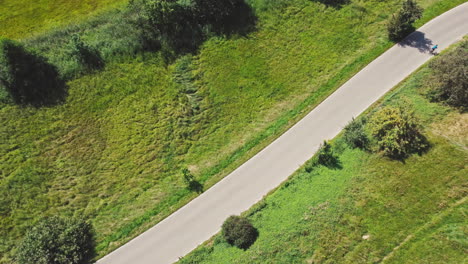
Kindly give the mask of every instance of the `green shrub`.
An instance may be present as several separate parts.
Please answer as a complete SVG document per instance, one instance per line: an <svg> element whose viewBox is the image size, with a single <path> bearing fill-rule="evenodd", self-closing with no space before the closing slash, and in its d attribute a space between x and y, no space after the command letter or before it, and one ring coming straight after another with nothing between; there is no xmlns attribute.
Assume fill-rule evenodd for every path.
<svg viewBox="0 0 468 264"><path fill-rule="evenodd" d="M400 41L408 35L415 30L413 23L422 16L423 9L419 7L417 3L413 0L407 0L403 3L402 7L397 14L393 15L389 22L388 27L387 25L389 39L393 41Z"/></svg>
<svg viewBox="0 0 468 264"><path fill-rule="evenodd" d="M369 143L369 139L364 129L365 121L366 120L362 118L357 120L353 119L344 129L344 134L343 136L345 141L350 147L355 148L366 149Z"/></svg>
<svg viewBox="0 0 468 264"><path fill-rule="evenodd" d="M420 126L413 114L403 111L399 108L387 106L378 111L371 117L370 128L372 135L377 141L378 148L383 152L383 154L392 158L399 159L406 158L409 154L416 153L421 153L429 147L429 145L425 137L420 133Z"/></svg>
<svg viewBox="0 0 468 264"><path fill-rule="evenodd" d="M246 249L250 247L254 243L258 236L258 232L254 226L250 223L248 219L238 216L229 216L225 221L222 226L222 234L225 240L230 244L242 249Z"/></svg>
<svg viewBox="0 0 468 264"><path fill-rule="evenodd" d="M430 65L433 73L427 83L430 88L429 97L436 101L442 101L452 106L458 107L466 111L468 107L468 41L465 41L464 43L453 51L446 55L433 61Z"/></svg>
<svg viewBox="0 0 468 264"><path fill-rule="evenodd" d="M71 38L71 40L68 46L68 55L78 62L83 68L83 70L94 70L103 68L104 62L101 56L97 50L89 46L88 44L84 43L78 34L74 34Z"/></svg>
<svg viewBox="0 0 468 264"><path fill-rule="evenodd" d="M326 141L324 141L320 146L315 156L309 161L305 167L306 172L310 173L313 169L315 167L321 165L330 168L334 169L341 168L341 165L339 160L337 156L334 152L331 145Z"/></svg>
<svg viewBox="0 0 468 264"><path fill-rule="evenodd" d="M90 224L81 219L69 218L49 217L40 221L28 231L19 247L17 255L17 263L22 264L83 264L90 263L94 255L94 246L93 229Z"/></svg>
<svg viewBox="0 0 468 264"><path fill-rule="evenodd" d="M29 104L37 106L53 104L62 100L66 94L64 81L61 78L55 66L49 64L45 58L23 47L20 43L6 39L0 39L0 88L4 89L15 103L25 105Z"/></svg>

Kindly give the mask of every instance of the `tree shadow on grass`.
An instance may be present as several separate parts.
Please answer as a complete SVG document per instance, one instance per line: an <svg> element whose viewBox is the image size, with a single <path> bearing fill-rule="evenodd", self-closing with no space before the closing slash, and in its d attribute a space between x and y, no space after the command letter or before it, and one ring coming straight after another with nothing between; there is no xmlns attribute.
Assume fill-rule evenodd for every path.
<svg viewBox="0 0 468 264"><path fill-rule="evenodd" d="M191 191L199 193L203 193L204 189L203 191L203 185L199 182L195 180L191 181L188 185L188 189Z"/></svg>
<svg viewBox="0 0 468 264"><path fill-rule="evenodd" d="M244 36L252 32L255 28L257 22L257 18L254 13L251 7L245 2L241 0L236 6L231 15L227 17L220 23L213 24L212 27L214 33L220 35L232 36L233 35L239 35Z"/></svg>
<svg viewBox="0 0 468 264"><path fill-rule="evenodd" d="M13 102L19 105L25 106L29 105L35 107L50 106L62 103L65 99L68 93L66 82L60 75L58 69L53 65L47 62L45 58L36 54L27 52L21 45L11 45L5 55L6 59L5 65L8 65L7 78L0 77L0 84L5 87Z"/></svg>
<svg viewBox="0 0 468 264"><path fill-rule="evenodd" d="M424 53L429 53L433 44L432 40L426 38L424 33L419 31L415 31L400 42L398 44L399 46L404 47L410 47L418 49L419 52Z"/></svg>

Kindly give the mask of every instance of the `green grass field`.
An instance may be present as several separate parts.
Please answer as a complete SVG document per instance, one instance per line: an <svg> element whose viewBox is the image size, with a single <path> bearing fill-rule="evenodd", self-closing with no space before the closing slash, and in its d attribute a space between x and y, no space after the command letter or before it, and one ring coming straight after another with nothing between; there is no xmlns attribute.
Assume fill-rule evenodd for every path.
<svg viewBox="0 0 468 264"><path fill-rule="evenodd" d="M58 0L39 0L35 1L23 0L2 0L0 3L0 36L2 36L14 39L19 39L43 32L55 28L83 20L87 16L92 15L99 11L108 9L122 4L127 2L127 0L82 0L78 1Z"/></svg>
<svg viewBox="0 0 468 264"><path fill-rule="evenodd" d="M166 68L161 61L159 54L142 53L109 61L105 70L70 80L68 101L61 105L37 109L4 104L0 106L0 236L0 254L3 262L8 263L16 245L28 227L41 217L47 215L83 215L90 218L97 231L98 254L105 254L153 225L197 195L186 190L180 172L183 167L188 167L207 189L263 147L355 73L391 45L386 39L385 24L390 14L396 10L400 1L356 1L340 9L328 8L317 2L303 0L281 1L249 0L259 19L257 30L246 36L214 37L205 42L198 54L184 56ZM39 16L47 16L49 22L39 23L32 30L31 16L0 12L3 16L15 16L15 27L7 27L10 33L0 33L16 38L30 38L29 34L73 21L72 13L79 17L89 5L77 6L61 4L56 20L44 8L34 11ZM424 19L428 19L465 1L463 0L420 0L421 4L427 8ZM19 4L6 10L22 10L19 2L8 2Z"/></svg>
<svg viewBox="0 0 468 264"><path fill-rule="evenodd" d="M286 182L264 199L245 213L259 230L259 239L247 250L241 250L229 245L218 235L183 259L180 263L400 263L465 263L468 248L466 215L468 211L467 194L468 188L467 175L468 147L466 140L468 136L466 113L461 114L448 107L429 102L421 93L423 81L430 72L424 67L365 113L368 115L383 105L405 105L410 107L423 124L425 132L432 146L428 153L412 156L404 162L391 160L380 155L349 148L340 135L333 141L343 169L329 169L321 166L308 173L302 168Z"/></svg>

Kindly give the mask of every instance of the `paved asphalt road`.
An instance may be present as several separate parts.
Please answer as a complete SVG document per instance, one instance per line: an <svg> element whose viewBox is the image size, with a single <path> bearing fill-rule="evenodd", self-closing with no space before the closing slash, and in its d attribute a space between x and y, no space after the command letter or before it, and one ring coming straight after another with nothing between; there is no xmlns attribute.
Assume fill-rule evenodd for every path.
<svg viewBox="0 0 468 264"><path fill-rule="evenodd" d="M350 120L361 113L393 87L432 57L428 51L433 44L439 44L440 51L468 34L468 2L429 22L400 44L396 45L372 62L279 138L210 189L158 224L110 254L99 260L97 264L160 264L173 263L218 232L222 223L229 215L238 214L246 210L286 179L314 154L323 140L335 137Z"/></svg>

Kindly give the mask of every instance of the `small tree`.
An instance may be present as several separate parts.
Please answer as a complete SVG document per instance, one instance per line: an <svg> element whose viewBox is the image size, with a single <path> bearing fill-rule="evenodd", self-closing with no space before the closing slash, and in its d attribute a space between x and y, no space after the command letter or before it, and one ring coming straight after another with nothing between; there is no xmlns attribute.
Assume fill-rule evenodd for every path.
<svg viewBox="0 0 468 264"><path fill-rule="evenodd" d="M364 129L365 119L362 118L356 121L353 117L353 119L344 129L344 138L346 143L353 148L355 148L366 149L369 143L369 139Z"/></svg>
<svg viewBox="0 0 468 264"><path fill-rule="evenodd" d="M94 255L94 245L93 228L90 224L81 219L69 218L50 217L43 219L28 231L20 245L17 252L17 263L22 264L85 264L90 263Z"/></svg>
<svg viewBox="0 0 468 264"><path fill-rule="evenodd" d="M388 106L383 108L374 114L371 119L370 126L372 135L377 141L379 149L387 156L398 159L405 158L410 154L415 152L420 153L425 150L429 146L427 141L420 131L420 127L415 118L412 114L403 111L399 108L391 107Z"/></svg>
<svg viewBox="0 0 468 264"><path fill-rule="evenodd" d="M246 249L254 243L258 236L258 232L254 226L250 223L248 219L238 216L229 216L225 221L222 226L222 234L226 241L230 244L242 249Z"/></svg>
<svg viewBox="0 0 468 264"><path fill-rule="evenodd" d="M55 103L63 98L65 94L65 84L55 67L47 62L46 59L24 48L20 43L6 39L0 39L0 88L4 88L15 103L22 104L42 105Z"/></svg>
<svg viewBox="0 0 468 264"><path fill-rule="evenodd" d="M406 37L409 34L415 30L413 24L414 22L422 16L423 9L419 7L417 3L413 0L406 0L403 4L401 9L399 10L397 14L393 15L387 27L388 31L389 39L393 41L399 41Z"/></svg>
<svg viewBox="0 0 468 264"><path fill-rule="evenodd" d="M453 51L435 60L429 65L432 70L432 74L427 83L430 88L429 96L436 101L443 101L450 105L460 108L465 111L468 107L468 41L465 41L462 45L458 47Z"/></svg>

